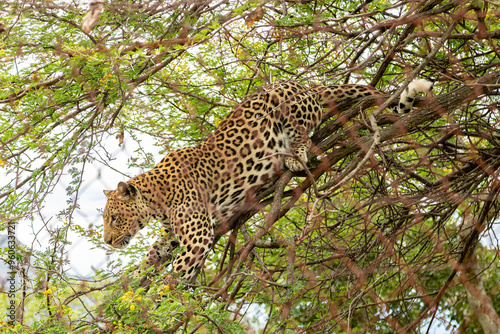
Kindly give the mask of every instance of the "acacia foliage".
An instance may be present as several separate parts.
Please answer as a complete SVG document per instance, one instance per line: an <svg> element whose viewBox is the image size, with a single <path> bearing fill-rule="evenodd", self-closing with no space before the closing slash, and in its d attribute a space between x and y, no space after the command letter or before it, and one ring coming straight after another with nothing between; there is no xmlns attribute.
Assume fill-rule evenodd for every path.
<svg viewBox="0 0 500 334"><path fill-rule="evenodd" d="M0 215L3 223L19 222L18 230L43 219L40 210L62 175L69 175L68 204L62 206L46 252L18 245L18 271L27 277L19 291L18 325L8 331L76 332L246 332L252 322L263 332L425 332L436 323L462 333L493 332L500 326L498 243L493 234L498 213L498 174L500 147L498 96L500 7L492 1L254 1L200 1L108 1L96 27L86 34L79 27L87 9L70 1L2 1L0 125L0 160L7 177L0 191ZM83 180L86 164L108 164L109 138L140 140L148 135L163 152L197 143L211 133L233 106L260 87L278 79L293 79L307 86L346 83L365 83L395 95L415 76L435 81L434 96L423 101L418 110L402 118L349 101L338 106L312 138L316 146L309 163L311 174L285 174L257 195L262 204L219 226L218 239L194 290L175 287L160 275L145 289L129 278L136 262L100 268L91 280L68 276L63 258L68 249L70 229L104 249L97 228L74 216L82 186L101 193L100 180ZM130 165L151 168L160 157L151 157L151 148L144 147L135 152ZM140 243L121 253L138 260L146 248ZM488 236L494 244L479 243Z"/></svg>

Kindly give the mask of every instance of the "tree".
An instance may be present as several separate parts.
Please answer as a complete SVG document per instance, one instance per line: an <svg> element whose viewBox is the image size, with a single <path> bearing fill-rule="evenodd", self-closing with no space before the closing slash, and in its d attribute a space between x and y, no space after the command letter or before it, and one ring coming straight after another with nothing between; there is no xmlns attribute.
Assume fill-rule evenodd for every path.
<svg viewBox="0 0 500 334"><path fill-rule="evenodd" d="M9 262L8 246L1 257L15 268L17 277L16 324L2 323L9 332L65 332L251 332L250 325L266 333L324 332L393 333L426 332L438 324L456 333L497 333L500 326L498 241L494 232L499 214L500 116L498 105L500 6L492 1L286 1L111 1L84 8L70 1L2 1L1 70L0 159L5 176L0 193L0 216L7 232L14 223L18 232L41 222L51 238L45 251L17 243L15 261ZM243 97L278 79L295 80L307 86L347 83L369 84L389 94L381 107L370 107L374 101L342 101L311 137L315 145L306 173L283 172L257 193L258 204L218 227L216 244L194 289L165 279L169 266L142 288L131 273L146 250L146 239L153 233L160 233L157 224L135 245L119 254L133 258L130 264L118 261L96 270L92 278L72 277L64 260L72 242L69 236L73 231L99 248L106 248L101 239L102 228L75 217L82 188L102 193L102 180L84 180L84 169L91 164L109 165L110 138L140 142L146 137L156 140L156 148L139 146L128 165L149 169L162 158L150 153L159 147L163 152L202 141ZM434 96L419 99L418 108L408 115L387 114L384 108L416 77L434 80ZM67 206L59 206L50 226L42 213L51 192L62 179L67 180ZM5 287L4 304L10 301Z"/></svg>

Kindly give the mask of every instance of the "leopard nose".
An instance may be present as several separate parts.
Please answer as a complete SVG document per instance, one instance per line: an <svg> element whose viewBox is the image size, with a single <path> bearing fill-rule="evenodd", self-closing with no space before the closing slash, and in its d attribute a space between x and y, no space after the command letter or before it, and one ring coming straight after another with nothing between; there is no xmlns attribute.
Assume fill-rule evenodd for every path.
<svg viewBox="0 0 500 334"><path fill-rule="evenodd" d="M107 236L109 237L104 236L104 240L106 244L111 245L112 245L113 238L111 236Z"/></svg>

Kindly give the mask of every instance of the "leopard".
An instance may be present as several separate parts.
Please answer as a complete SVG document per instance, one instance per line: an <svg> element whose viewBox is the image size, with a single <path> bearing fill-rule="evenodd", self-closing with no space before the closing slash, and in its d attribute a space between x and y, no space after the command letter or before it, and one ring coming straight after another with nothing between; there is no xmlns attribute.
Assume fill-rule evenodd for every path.
<svg viewBox="0 0 500 334"><path fill-rule="evenodd" d="M312 144L309 135L317 129L323 118L334 109L333 105L347 99L384 96L382 92L374 87L358 84L348 84L321 86L310 88L293 81L278 81L250 95L238 105L233 110L204 141L195 146L177 149L168 153L154 168L124 182L119 182L116 190L104 190L107 201L103 214L104 224L104 242L116 249L124 249L136 234L151 220L160 221L164 231L148 250L142 268L149 268L158 263L163 256L171 254L174 248L180 246L171 262L174 274L179 279L193 283L213 245L216 223L226 221L239 212L255 191L278 173L287 169L293 172L304 171ZM433 83L424 79L418 79L411 82L401 94L398 102L388 109L401 114L409 113L414 106L416 94L431 92Z"/></svg>

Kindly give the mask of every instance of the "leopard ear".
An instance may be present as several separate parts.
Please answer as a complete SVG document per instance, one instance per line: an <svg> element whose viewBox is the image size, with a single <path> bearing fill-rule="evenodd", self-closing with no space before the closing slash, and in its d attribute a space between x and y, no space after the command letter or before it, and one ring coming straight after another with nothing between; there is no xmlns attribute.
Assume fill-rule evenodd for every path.
<svg viewBox="0 0 500 334"><path fill-rule="evenodd" d="M129 202L133 198L137 191L135 187L125 182L119 182L117 189L117 198L125 202Z"/></svg>
<svg viewBox="0 0 500 334"><path fill-rule="evenodd" d="M107 198L110 198L111 194L112 191L108 190L103 190L104 193Z"/></svg>

